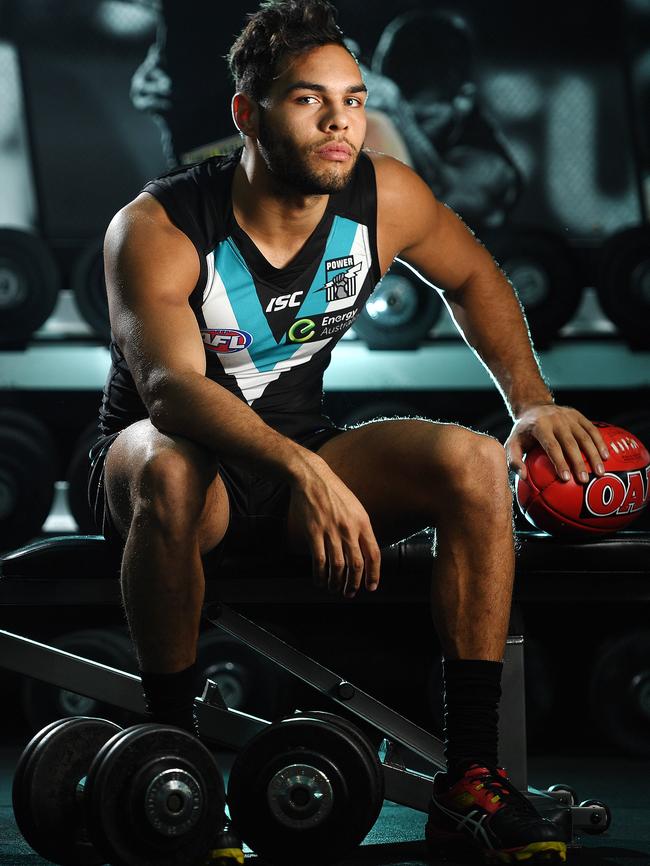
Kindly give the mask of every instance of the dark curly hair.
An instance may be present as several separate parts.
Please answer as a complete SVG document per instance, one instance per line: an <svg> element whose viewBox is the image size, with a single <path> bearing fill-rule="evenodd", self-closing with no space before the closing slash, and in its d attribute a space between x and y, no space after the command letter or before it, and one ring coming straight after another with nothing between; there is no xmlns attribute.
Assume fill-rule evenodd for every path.
<svg viewBox="0 0 650 866"><path fill-rule="evenodd" d="M336 22L337 11L333 5L325 0L264 0L257 12L249 14L248 22L233 44L227 56L228 63L236 88L259 102L266 96L277 73L279 63L286 56L297 55L322 45L337 44L345 48L344 37Z"/></svg>

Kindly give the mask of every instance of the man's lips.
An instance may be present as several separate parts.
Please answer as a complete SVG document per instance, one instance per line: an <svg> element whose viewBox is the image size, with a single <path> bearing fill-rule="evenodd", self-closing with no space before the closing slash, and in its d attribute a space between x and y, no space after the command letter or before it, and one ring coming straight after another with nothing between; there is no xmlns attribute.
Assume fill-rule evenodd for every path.
<svg viewBox="0 0 650 866"><path fill-rule="evenodd" d="M347 144L331 143L332 144L327 144L317 149L316 153L323 158L336 161L344 161L350 158L352 154L351 148Z"/></svg>

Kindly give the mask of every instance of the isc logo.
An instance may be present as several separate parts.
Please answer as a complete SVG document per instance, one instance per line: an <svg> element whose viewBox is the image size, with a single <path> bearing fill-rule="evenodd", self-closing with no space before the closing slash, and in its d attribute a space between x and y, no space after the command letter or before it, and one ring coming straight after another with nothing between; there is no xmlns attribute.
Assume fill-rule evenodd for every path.
<svg viewBox="0 0 650 866"><path fill-rule="evenodd" d="M201 329L202 338L205 345L208 350L222 354L239 352L249 347L254 339L249 332L230 329Z"/></svg>
<svg viewBox="0 0 650 866"><path fill-rule="evenodd" d="M585 491L585 498L584 502L588 515L598 517L607 517L616 514L622 515L639 511L645 506L648 496L650 481L650 466L645 469L626 472L608 472L590 482Z"/></svg>
<svg viewBox="0 0 650 866"><path fill-rule="evenodd" d="M272 298L266 308L266 313L281 310L287 307L299 307L301 303L301 298L304 293L304 289L303 291L297 291L291 294L277 296L276 298Z"/></svg>

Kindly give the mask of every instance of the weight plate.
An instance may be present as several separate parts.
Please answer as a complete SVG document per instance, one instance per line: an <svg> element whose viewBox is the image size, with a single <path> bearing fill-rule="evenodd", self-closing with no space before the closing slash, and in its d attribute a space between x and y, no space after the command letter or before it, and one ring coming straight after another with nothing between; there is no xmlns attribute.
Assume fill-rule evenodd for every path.
<svg viewBox="0 0 650 866"><path fill-rule="evenodd" d="M561 237L552 233L531 229L508 232L486 233L484 237L485 245L513 284L524 309L533 340L540 347L548 346L563 325L569 322L579 307L582 294L581 280L571 251Z"/></svg>
<svg viewBox="0 0 650 866"><path fill-rule="evenodd" d="M141 724L116 735L104 745L90 767L86 785L86 800L88 824L95 843L113 866L187 866L204 863L217 832L223 827L225 798L221 773L211 752L193 735L176 727Z"/></svg>
<svg viewBox="0 0 650 866"><path fill-rule="evenodd" d="M355 732L354 736L340 724L333 725L323 719L307 718L299 715L280 720L254 737L238 755L231 770L228 794L229 809L235 830L260 857L289 864L328 863L342 858L359 845L377 818L377 782L375 772L370 769L368 752Z"/></svg>
<svg viewBox="0 0 650 866"><path fill-rule="evenodd" d="M597 651L590 681L589 699L591 716L609 741L625 753L637 757L650 758L650 631L636 631L607 641Z"/></svg>
<svg viewBox="0 0 650 866"><path fill-rule="evenodd" d="M68 719L59 719L51 723L34 735L22 752L17 763L13 778L12 787L12 796L14 800L14 807L17 803L20 810L24 797L23 779L24 775L24 771L30 759L33 752L42 740L46 736L57 727L69 721Z"/></svg>
<svg viewBox="0 0 650 866"><path fill-rule="evenodd" d="M601 306L606 315L614 322L625 339L635 348L650 348L650 227L642 226L620 232L608 239L601 253L602 262L598 279L597 292Z"/></svg>
<svg viewBox="0 0 650 866"><path fill-rule="evenodd" d="M18 762L12 789L12 801L16 822L27 843L43 858L63 866L88 866L105 863L105 859L94 847L86 831L83 810L79 802L78 785L85 776L93 759L105 742L121 729L116 725L103 719L76 718L56 721L37 734L29 743Z"/></svg>
<svg viewBox="0 0 650 866"><path fill-rule="evenodd" d="M289 677L277 666L243 643L210 628L200 635L197 648L197 662L199 691L202 691L206 679L212 679L218 684L226 705L230 708L268 719L276 718L287 705L291 686Z"/></svg>
<svg viewBox="0 0 650 866"><path fill-rule="evenodd" d="M436 289L426 283L413 271L401 262L394 262L375 289L354 323L354 331L372 349L415 349L427 336L439 318L443 303Z"/></svg>
<svg viewBox="0 0 650 866"><path fill-rule="evenodd" d="M83 534L94 534L97 530L92 515L88 499L88 480L90 464L89 453L91 446L101 437L96 418L85 427L78 438L73 450L72 456L66 472L66 478L68 485L67 497L69 509L77 524L78 531Z"/></svg>
<svg viewBox="0 0 650 866"><path fill-rule="evenodd" d="M72 288L75 300L80 313L96 334L106 343L110 342L111 335L107 294L104 272L103 251L103 242L99 240L92 243L81 252L74 265L72 277Z"/></svg>
<svg viewBox="0 0 650 866"><path fill-rule="evenodd" d="M57 718L80 715L108 718L123 726L129 723L133 717L129 712L101 702L93 698L78 694L71 690L30 678L24 678L21 701L25 717L32 730L37 730ZM49 642L52 646L132 674L138 670L130 639L117 631L105 629L90 629L77 631L62 635Z"/></svg>
<svg viewBox="0 0 650 866"><path fill-rule="evenodd" d="M33 435L15 426L4 426L0 421L0 550L15 548L33 539L39 532L50 511L53 499L56 470L51 457L47 452L47 442L43 447Z"/></svg>
<svg viewBox="0 0 650 866"><path fill-rule="evenodd" d="M53 437L47 425L37 416L30 412L15 407L3 406L0 410L0 426L19 430L38 443L39 449L43 455L43 459L51 466L57 478L60 467L60 456Z"/></svg>
<svg viewBox="0 0 650 866"><path fill-rule="evenodd" d="M375 780L375 785L372 796L368 803L369 811L368 820L372 822L370 826L373 826L379 815L384 800L385 782L383 768L377 752L370 740L362 730L351 721L333 713L320 710L311 710L300 713L301 717L320 719L339 727L348 732L350 736L355 737L364 750L368 759L367 764L368 768Z"/></svg>
<svg viewBox="0 0 650 866"><path fill-rule="evenodd" d="M40 238L21 230L2 228L0 232L0 346L23 345L35 331L48 319L56 304L59 287L59 276L56 264L47 246Z"/></svg>

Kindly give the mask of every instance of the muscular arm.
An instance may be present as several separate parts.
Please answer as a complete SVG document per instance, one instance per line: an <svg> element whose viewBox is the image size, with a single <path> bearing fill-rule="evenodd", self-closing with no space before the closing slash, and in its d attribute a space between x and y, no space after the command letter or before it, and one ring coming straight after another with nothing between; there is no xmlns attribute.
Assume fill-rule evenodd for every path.
<svg viewBox="0 0 650 866"><path fill-rule="evenodd" d="M125 357L139 393L155 427L165 433L182 435L215 453L246 462L263 472L292 479L301 473L308 452L271 428L247 405L221 386L205 376L205 352L197 322L187 300L199 276L199 264L195 248L186 236L170 223L161 205L146 192L117 214L109 226L105 243L105 265L111 325L115 339Z"/></svg>
<svg viewBox="0 0 650 866"><path fill-rule="evenodd" d="M373 157L378 177L378 237L383 270L398 255L439 288L459 330L487 368L502 394L515 423L505 446L509 465L523 477L527 474L523 454L539 442L553 463L559 478L569 480L571 466L575 479L587 479L583 451L598 474L604 472L600 459L607 459L607 449L598 429L576 409L554 405L552 395L542 377L521 307L511 285L496 265L491 256L453 212L439 203L420 179L406 167L388 157Z"/></svg>
<svg viewBox="0 0 650 866"><path fill-rule="evenodd" d="M512 287L487 251L453 212L436 200L424 182L413 172L398 162L386 157L374 156L373 160L377 175L378 197L378 236L383 271L389 266L394 256L399 256L439 289L461 334L487 368L500 391L513 417L518 417L528 406L552 402L552 396L542 377L532 345L522 309Z"/></svg>

